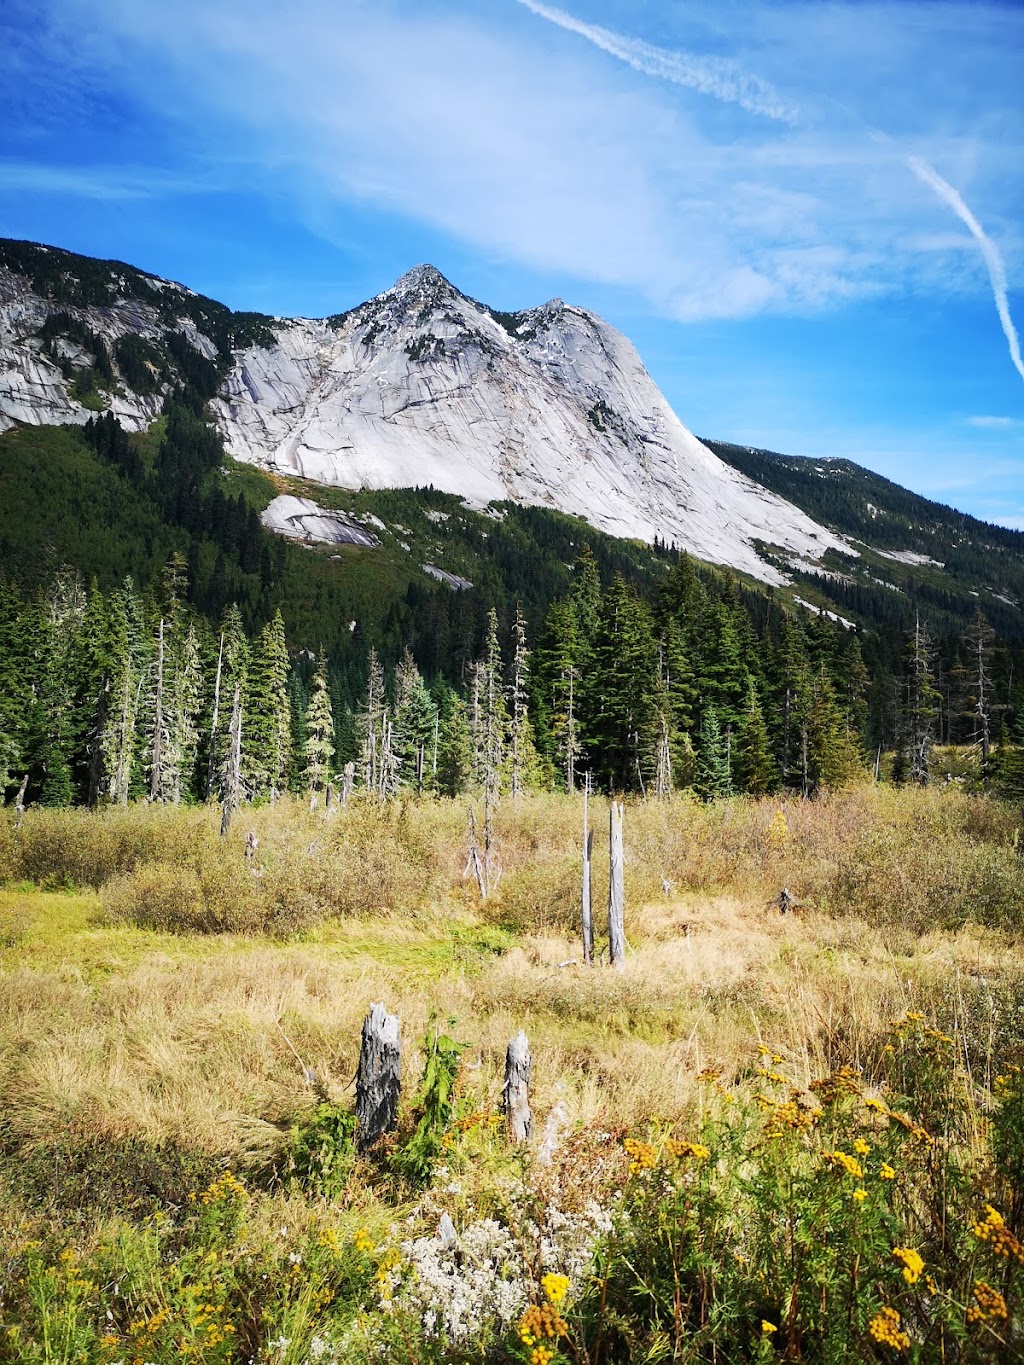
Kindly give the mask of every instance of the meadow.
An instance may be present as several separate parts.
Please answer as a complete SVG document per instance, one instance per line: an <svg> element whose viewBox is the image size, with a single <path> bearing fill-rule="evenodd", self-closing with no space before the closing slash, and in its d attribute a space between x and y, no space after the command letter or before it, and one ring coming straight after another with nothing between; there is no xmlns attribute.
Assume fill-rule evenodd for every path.
<svg viewBox="0 0 1024 1365"><path fill-rule="evenodd" d="M326 816L295 800L242 811L221 841L218 812L201 807L34 812L0 823L0 1358L21 1362L239 1362L426 1361L561 1362L840 1360L986 1361L1024 1359L1024 884L1017 812L952 784L941 791L859 786L814 800L636 801L625 807L627 963L584 967L577 935L582 800L545 795L503 800L496 822L497 887L485 902L466 869L470 822L465 801L361 802ZM352 1114L360 1025L374 1000L401 1018L404 1094L398 1129L370 1153L357 1154ZM534 1138L512 1147L499 1109L506 1046L521 1027L533 1053ZM591 799L598 933L607 886L606 801ZM797 906L779 914L783 885Z"/></svg>

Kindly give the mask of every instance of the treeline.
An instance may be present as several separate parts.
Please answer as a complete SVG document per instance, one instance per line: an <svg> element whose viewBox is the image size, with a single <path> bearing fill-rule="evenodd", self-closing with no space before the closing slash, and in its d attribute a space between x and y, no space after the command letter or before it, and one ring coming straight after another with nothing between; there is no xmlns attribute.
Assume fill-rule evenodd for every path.
<svg viewBox="0 0 1024 1365"><path fill-rule="evenodd" d="M265 801L288 789L326 800L331 788L389 798L404 789L444 794L595 787L656 795L688 787L703 798L786 789L808 796L867 771L872 709L882 694L893 715L896 779L927 783L945 709L934 647L919 622L910 636L900 673L871 675L858 633L740 588L731 575L700 568L681 555L652 600L617 574L603 587L594 555L583 550L568 593L553 604L535 642L520 609L505 630L495 610L488 613L482 650L457 687L439 671L426 677L408 647L393 670L385 670L375 648L366 651L366 689L353 703L323 656L289 650L281 614L249 634L237 605L227 607L216 626L187 602L187 561L174 554L156 587L140 593L130 579L109 593L66 570L33 594L0 582L0 790L18 805L124 804L138 799L172 803ZM1021 720L998 698L994 637L981 615L962 644L962 663L944 682L956 702L955 740L977 744L981 779L1024 797Z"/></svg>

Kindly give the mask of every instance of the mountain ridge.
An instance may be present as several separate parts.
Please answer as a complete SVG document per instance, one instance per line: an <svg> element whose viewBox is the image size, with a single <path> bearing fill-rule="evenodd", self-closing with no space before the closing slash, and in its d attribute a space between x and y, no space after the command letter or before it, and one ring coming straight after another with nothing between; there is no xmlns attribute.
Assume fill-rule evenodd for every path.
<svg viewBox="0 0 1024 1365"><path fill-rule="evenodd" d="M137 430L151 422L178 368L167 350L187 345L209 370L210 406L231 455L250 463L341 487L396 487L429 483L481 507L496 499L557 508L618 536L674 541L700 558L733 567L769 583L785 583L788 574L759 553L754 542L768 539L780 552L816 563L827 549L849 549L843 539L724 463L685 428L653 383L629 341L589 311L557 300L514 314L501 313L465 296L433 266L417 265L375 298L325 319L283 319L239 313L143 272L24 243L0 243L0 415L4 423L84 421L90 411L105 407ZM81 338L58 353L39 334L60 308L106 347L112 380L83 394L83 376L100 362ZM140 363L154 378L149 394L127 385L120 357L129 333L149 349Z"/></svg>

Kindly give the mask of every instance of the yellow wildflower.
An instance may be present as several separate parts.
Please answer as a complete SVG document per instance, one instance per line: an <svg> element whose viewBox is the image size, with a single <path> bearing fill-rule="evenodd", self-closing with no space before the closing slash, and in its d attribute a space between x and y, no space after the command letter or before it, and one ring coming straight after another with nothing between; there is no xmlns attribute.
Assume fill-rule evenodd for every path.
<svg viewBox="0 0 1024 1365"><path fill-rule="evenodd" d="M892 1252L894 1259L903 1265L902 1274L907 1283L912 1285L917 1282L924 1268L924 1262L918 1251L911 1248L895 1247Z"/></svg>
<svg viewBox="0 0 1024 1365"><path fill-rule="evenodd" d="M1024 1246L1006 1226L1003 1218L993 1206L986 1205L986 1218L972 1225L973 1234L980 1240L989 1242L993 1253L998 1256L1012 1257L1024 1265Z"/></svg>
<svg viewBox="0 0 1024 1365"><path fill-rule="evenodd" d="M766 1320L762 1320L761 1325L761 1330L763 1334L770 1335L778 1331L778 1326Z"/></svg>
<svg viewBox="0 0 1024 1365"><path fill-rule="evenodd" d="M355 1233L353 1239L354 1244L357 1250L365 1254L371 1253L374 1248L374 1244L369 1232L365 1227L361 1227Z"/></svg>
<svg viewBox="0 0 1024 1365"><path fill-rule="evenodd" d="M629 1169L631 1173L635 1174L645 1170L653 1169L657 1164L657 1154L653 1146L633 1138L626 1138L623 1143L624 1148L630 1159Z"/></svg>
<svg viewBox="0 0 1024 1365"><path fill-rule="evenodd" d="M861 1138L856 1138L853 1144L855 1152L862 1156L867 1155L871 1150L871 1145L865 1140Z"/></svg>
<svg viewBox="0 0 1024 1365"><path fill-rule="evenodd" d="M852 1192L852 1198L859 1203L863 1202L868 1197L866 1190L859 1188Z"/></svg>
<svg viewBox="0 0 1024 1365"><path fill-rule="evenodd" d="M548 1301L557 1308L566 1298L570 1285L570 1279L563 1274L549 1272L542 1277L541 1284Z"/></svg>
<svg viewBox="0 0 1024 1365"><path fill-rule="evenodd" d="M527 1308L519 1324L519 1336L525 1346L532 1347L546 1340L553 1340L568 1332L568 1325L552 1304L532 1305Z"/></svg>
<svg viewBox="0 0 1024 1365"><path fill-rule="evenodd" d="M827 1159L840 1166L849 1174L857 1178L862 1178L864 1174L861 1164L855 1158L844 1152L838 1150L826 1154Z"/></svg>
<svg viewBox="0 0 1024 1365"><path fill-rule="evenodd" d="M909 1335L901 1329L901 1318L899 1313L891 1307L884 1307L876 1314L868 1325L868 1329L872 1337L881 1344L889 1345L894 1349L900 1351L908 1349L911 1343Z"/></svg>
<svg viewBox="0 0 1024 1365"><path fill-rule="evenodd" d="M697 1160L707 1160L710 1156L710 1150L702 1144L668 1138L665 1143L665 1148L674 1158L691 1157Z"/></svg>
<svg viewBox="0 0 1024 1365"><path fill-rule="evenodd" d="M1007 1305L1002 1294L984 1281L979 1281L974 1283L973 1296L976 1302L967 1310L966 1317L967 1322L972 1325L982 1323L991 1318L1006 1321L1008 1314Z"/></svg>
<svg viewBox="0 0 1024 1365"><path fill-rule="evenodd" d="M894 1180L896 1172L890 1164L883 1162L880 1168L879 1173L880 1178L884 1180Z"/></svg>

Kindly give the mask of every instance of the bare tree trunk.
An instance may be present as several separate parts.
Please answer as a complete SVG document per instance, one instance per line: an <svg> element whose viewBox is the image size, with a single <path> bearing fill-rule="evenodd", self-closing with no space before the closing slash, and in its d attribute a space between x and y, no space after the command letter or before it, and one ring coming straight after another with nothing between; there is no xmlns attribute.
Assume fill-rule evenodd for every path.
<svg viewBox="0 0 1024 1365"><path fill-rule="evenodd" d="M29 777L28 771L26 772L19 787L16 797L15 804L16 817L15 824L16 829L20 827L25 811L25 798Z"/></svg>
<svg viewBox="0 0 1024 1365"><path fill-rule="evenodd" d="M470 823L471 837L469 853L466 868L467 873L472 866L478 885L481 900L487 899L488 890L486 861L481 861L478 844L475 811L471 804L470 809Z"/></svg>
<svg viewBox="0 0 1024 1365"><path fill-rule="evenodd" d="M360 1152L366 1152L385 1134L396 1127L401 1085L401 1051L398 1016L387 1014L384 1003L374 1003L363 1023L356 1088L357 1146Z"/></svg>
<svg viewBox="0 0 1024 1365"><path fill-rule="evenodd" d="M505 1081L502 1093L502 1108L505 1115L508 1135L512 1143L519 1144L529 1139L533 1131L533 1121L529 1101L529 1089L532 1067L532 1060L525 1032L521 1029L509 1043L506 1056Z"/></svg>
<svg viewBox="0 0 1024 1365"><path fill-rule="evenodd" d="M592 867L593 831L589 829L588 805L590 774L585 779L583 809L583 850L581 900L581 918L583 953L585 965L592 965L594 936L591 873Z"/></svg>
<svg viewBox="0 0 1024 1365"><path fill-rule="evenodd" d="M229 829L233 812L237 809L240 801L241 771L241 746L242 724L240 685L236 683L232 708L232 715L229 734L229 752L222 812L221 837L225 837Z"/></svg>
<svg viewBox="0 0 1024 1365"><path fill-rule="evenodd" d="M219 707L224 647L224 635L222 631L220 639L211 724L210 747L208 762L208 772L206 798L210 799L213 793L216 758L216 740L219 715Z"/></svg>
<svg viewBox="0 0 1024 1365"><path fill-rule="evenodd" d="M355 765L353 761L350 761L345 764L343 771L343 780L341 800L342 806L346 808L353 791L355 771Z"/></svg>
<svg viewBox="0 0 1024 1365"><path fill-rule="evenodd" d="M161 772L162 758L163 700L164 653L164 620L162 616L159 623L158 638L157 676L150 788L150 800L157 801L162 797L162 776Z"/></svg>
<svg viewBox="0 0 1024 1365"><path fill-rule="evenodd" d="M621 968L624 964L625 948L624 919L623 825L624 806L613 801L610 810L608 929L609 937L609 958L611 965Z"/></svg>

